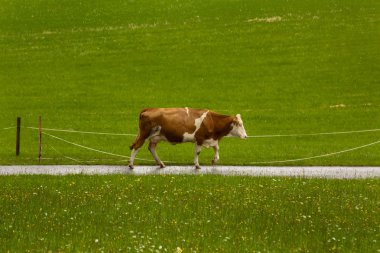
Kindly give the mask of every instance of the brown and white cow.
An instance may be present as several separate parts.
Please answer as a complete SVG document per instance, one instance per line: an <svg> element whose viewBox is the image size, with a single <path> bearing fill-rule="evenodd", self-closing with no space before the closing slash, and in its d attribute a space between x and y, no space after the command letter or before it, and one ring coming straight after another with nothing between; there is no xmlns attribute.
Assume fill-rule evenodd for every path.
<svg viewBox="0 0 380 253"><path fill-rule="evenodd" d="M195 155L194 162L197 169L200 168L198 159L202 146L207 147L213 147L215 154L212 162L213 166L219 159L219 141L225 136L238 137L242 139L248 138L240 115L232 116L221 115L211 111L203 109L193 109L187 108L157 108L145 109L140 113L139 122L139 132L134 142L130 147L132 151L129 163L129 167L133 170L134 160L138 151L147 139L149 140L149 150L157 163L162 168L166 167L162 161L161 161L156 152L157 143L161 141L166 141L174 144L186 142L195 142Z"/></svg>

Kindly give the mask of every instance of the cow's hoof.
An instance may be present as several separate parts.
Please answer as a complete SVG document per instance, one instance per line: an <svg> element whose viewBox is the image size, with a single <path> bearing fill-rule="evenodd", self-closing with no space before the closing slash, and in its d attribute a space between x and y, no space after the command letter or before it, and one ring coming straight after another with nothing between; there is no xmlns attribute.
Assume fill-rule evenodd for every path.
<svg viewBox="0 0 380 253"><path fill-rule="evenodd" d="M200 170L202 168L198 165L196 165L195 168L196 170Z"/></svg>
<svg viewBox="0 0 380 253"><path fill-rule="evenodd" d="M211 161L212 166L215 166L216 165L216 161L214 160Z"/></svg>
<svg viewBox="0 0 380 253"><path fill-rule="evenodd" d="M159 168L162 169L166 167L164 163L160 163L162 164L159 164Z"/></svg>
<svg viewBox="0 0 380 253"><path fill-rule="evenodd" d="M133 170L134 168L135 167L131 164L127 165L129 166L129 169Z"/></svg>

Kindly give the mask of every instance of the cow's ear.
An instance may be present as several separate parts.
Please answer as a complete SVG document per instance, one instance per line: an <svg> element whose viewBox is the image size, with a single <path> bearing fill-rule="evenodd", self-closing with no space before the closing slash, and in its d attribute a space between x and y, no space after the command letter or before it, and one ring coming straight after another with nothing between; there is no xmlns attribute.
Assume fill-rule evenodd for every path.
<svg viewBox="0 0 380 253"><path fill-rule="evenodd" d="M239 114L238 114L235 116L239 119L241 119L241 115Z"/></svg>

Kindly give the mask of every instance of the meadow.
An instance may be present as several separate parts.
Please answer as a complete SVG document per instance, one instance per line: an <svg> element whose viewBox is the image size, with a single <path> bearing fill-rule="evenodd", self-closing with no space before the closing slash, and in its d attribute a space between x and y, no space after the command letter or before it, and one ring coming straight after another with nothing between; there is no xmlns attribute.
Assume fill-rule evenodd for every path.
<svg viewBox="0 0 380 253"><path fill-rule="evenodd" d="M15 157L15 130L5 128L15 126L17 116L22 117L22 127L35 127L38 123L38 116L42 115L43 127L87 131L137 134L137 121L140 110L147 107L184 107L207 108L225 114L242 114L248 135L308 133L344 131L380 128L380 2L376 0L355 1L313 0L271 1L239 0L177 1L173 0L153 1L149 0L131 1L112 0L108 1L50 1L46 0L14 1L0 0L0 164L37 164L38 138L35 130L22 128L21 157ZM221 141L221 164L247 164L254 162L294 159L319 155L360 146L379 140L380 131L353 134L283 138L253 138L246 141L228 139ZM124 164L126 159L93 152L43 136L43 164ZM281 165L380 165L378 144L367 148L329 157L285 163ZM88 135L57 132L52 134L78 144L117 154L129 155L129 146L134 137ZM181 164L192 163L193 145L174 146L163 144L157 148L161 158ZM201 164L210 163L213 151L207 150L201 154ZM138 157L151 158L145 147ZM140 160L139 164L152 164Z"/></svg>
<svg viewBox="0 0 380 253"><path fill-rule="evenodd" d="M241 113L248 135L265 135L330 132L380 128L380 2L376 0L275 0L160 0L55 1L43 0L0 0L0 164L38 164L38 136L36 130L26 127L37 127L39 114L44 128L116 133L137 133L138 114L145 107L183 107L206 108L225 114ZM8 252L226 252L379 252L379 180L336 180L289 178L261 178L209 176L136 176L115 175L111 176L0 176L0 252ZM380 131L349 134L276 138L224 139L220 146L221 164L237 165L284 160L315 156L353 148L380 140ZM127 157L118 157L92 151L43 135L43 164L126 164ZM60 132L45 132L82 146L127 156L133 137ZM278 165L380 165L380 144L328 157L282 163ZM190 164L193 159L193 146L161 144L158 148L159 157L179 164ZM17 116L22 118L20 157L15 157L15 128ZM212 150L204 150L200 157L201 165L211 163ZM145 147L137 157L151 159ZM136 161L137 164L153 164L149 161Z"/></svg>
<svg viewBox="0 0 380 253"><path fill-rule="evenodd" d="M114 175L110 176L0 176L0 251L5 252L378 252L380 248L380 232L379 205L380 188L378 179L358 180L337 180L290 178L269 178L210 176L133 176Z"/></svg>

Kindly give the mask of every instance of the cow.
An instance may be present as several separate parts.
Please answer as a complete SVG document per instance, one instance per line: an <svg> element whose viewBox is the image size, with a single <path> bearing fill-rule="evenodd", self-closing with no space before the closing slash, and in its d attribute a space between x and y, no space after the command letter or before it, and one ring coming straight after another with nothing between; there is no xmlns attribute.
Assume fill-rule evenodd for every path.
<svg viewBox="0 0 380 253"><path fill-rule="evenodd" d="M226 136L237 137L245 140L247 136L240 114L233 116L222 115L212 111L204 109L195 109L187 108L151 108L142 110L139 116L139 131L137 137L129 148L132 150L129 162L129 168L134 169L134 159L147 138L149 140L149 144L148 148L160 168L164 168L165 164L161 161L156 152L156 146L161 141L166 141L175 144L187 142L191 142L195 143L195 154L194 163L196 169L200 169L199 161L198 159L202 146L207 148L212 147L215 153L211 164L215 165L219 159L219 141Z"/></svg>

